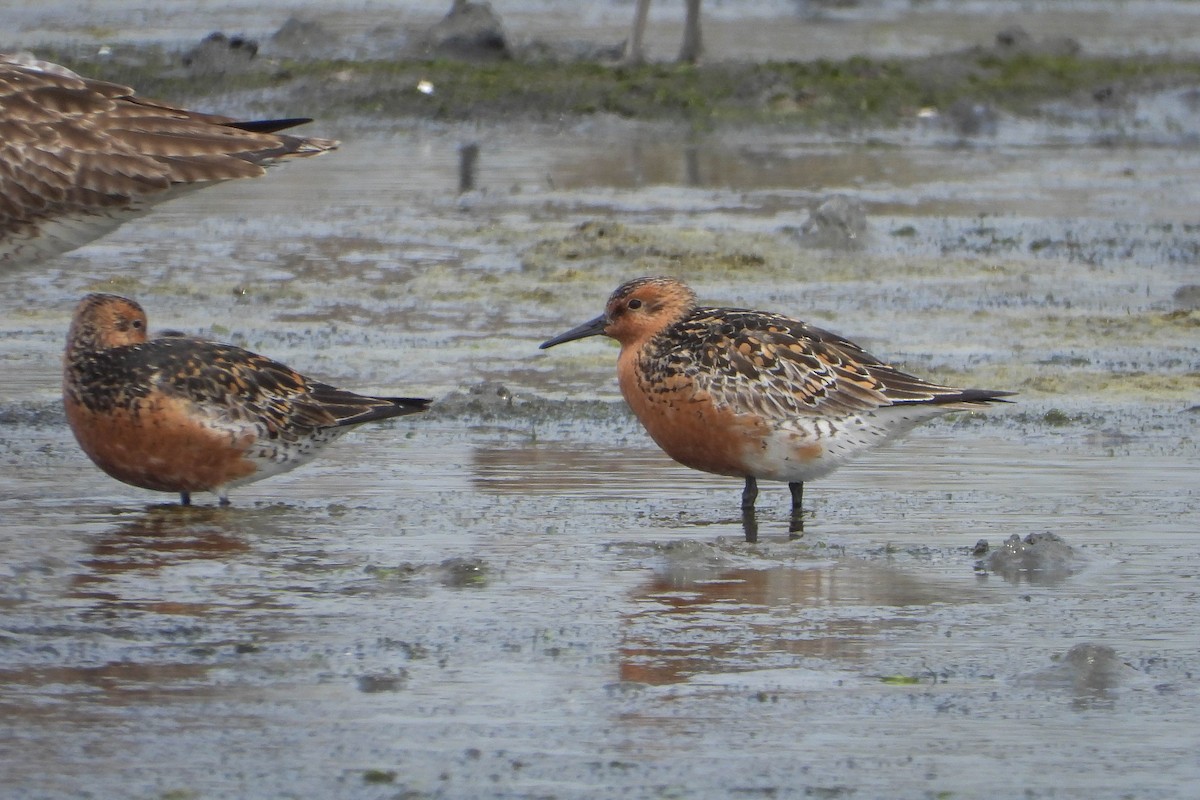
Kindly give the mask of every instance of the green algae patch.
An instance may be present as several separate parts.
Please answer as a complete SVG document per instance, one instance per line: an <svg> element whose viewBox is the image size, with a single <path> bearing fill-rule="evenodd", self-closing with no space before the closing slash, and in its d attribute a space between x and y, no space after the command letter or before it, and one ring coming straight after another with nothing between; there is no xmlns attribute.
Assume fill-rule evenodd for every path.
<svg viewBox="0 0 1200 800"><path fill-rule="evenodd" d="M104 280L90 282L86 286L87 291L120 294L139 294L143 292L143 283L138 277L126 275L124 276L114 276Z"/></svg>
<svg viewBox="0 0 1200 800"><path fill-rule="evenodd" d="M1052 408L1043 414L1040 420L1041 423L1052 427L1063 427L1085 422L1086 418L1082 415L1071 415L1057 408Z"/></svg>
<svg viewBox="0 0 1200 800"><path fill-rule="evenodd" d="M1166 326L1175 326L1183 328L1195 328L1200 327L1200 309L1188 309L1186 310L1177 310L1163 314L1160 319L1160 323Z"/></svg>
<svg viewBox="0 0 1200 800"><path fill-rule="evenodd" d="M522 269L539 280L568 281L582 279L595 280L596 276L610 273L621 281L637 275L670 274L690 281L743 274L795 277L799 249L789 247L777 236L747 234L659 225L634 225L605 221L589 221L563 233L544 237L522 253Z"/></svg>
<svg viewBox="0 0 1200 800"><path fill-rule="evenodd" d="M38 53L85 75L135 86L140 94L186 104L199 98L240 93L267 107L302 103L306 113L323 118L346 113L375 117L412 117L450 121L496 118L558 119L602 114L641 120L683 120L697 126L779 122L791 125L838 128L894 125L911 120L920 108L946 109L960 102L986 102L1018 114L1034 113L1039 104L1056 99L1094 99L1096 93L1184 83L1200 78L1200 63L1140 56L1117 58L1067 54L1012 54L981 48L917 59L825 59L809 62L717 62L700 65L654 64L631 66L582 61L559 63L517 60L478 64L446 60L262 60L243 71L214 75L193 75L179 67L177 56L156 48L121 49L120 56L93 62L50 51Z"/></svg>
<svg viewBox="0 0 1200 800"><path fill-rule="evenodd" d="M884 684L889 685L919 685L922 681L919 676L901 675L888 675L880 677L880 681Z"/></svg>
<svg viewBox="0 0 1200 800"><path fill-rule="evenodd" d="M1143 58L1114 59L1077 56L1001 56L982 50L914 60L875 60L859 57L838 61L742 63L723 62L694 66L657 64L634 67L581 62L561 64L506 62L482 65L448 61L412 62L286 62L283 72L305 83L336 76L340 91L325 96L331 110L386 116L411 116L455 120L518 115L541 119L602 114L645 120L681 119L705 125L776 121L817 126L892 125L911 118L922 107L946 108L959 101L986 101L1019 113L1031 112L1037 103L1092 92L1099 87L1136 86L1154 80L1188 80L1200 76L1200 64Z"/></svg>
<svg viewBox="0 0 1200 800"><path fill-rule="evenodd" d="M1058 349L1087 346L1108 340L1125 345L1141 341L1160 350L1165 343L1174 346L1185 344L1183 338L1173 341L1171 337L1195 336L1193 332L1200 324L1200 310L1179 310L1175 311L1145 310L1121 315L1084 313L1071 315L1047 314L1041 320L1041 324L1034 332L1054 343ZM1071 356L1059 356L1060 360Z"/></svg>
<svg viewBox="0 0 1200 800"><path fill-rule="evenodd" d="M377 785L384 784L394 784L398 776L397 772L392 770L368 769L363 773L362 777L364 784L373 784Z"/></svg>
<svg viewBox="0 0 1200 800"><path fill-rule="evenodd" d="M1058 376L1033 377L1023 384L1020 389L1054 394L1089 395L1116 400L1134 399L1167 401L1178 400L1191 400L1200 395L1200 373L1162 374L1150 372L1107 373L1078 371Z"/></svg>

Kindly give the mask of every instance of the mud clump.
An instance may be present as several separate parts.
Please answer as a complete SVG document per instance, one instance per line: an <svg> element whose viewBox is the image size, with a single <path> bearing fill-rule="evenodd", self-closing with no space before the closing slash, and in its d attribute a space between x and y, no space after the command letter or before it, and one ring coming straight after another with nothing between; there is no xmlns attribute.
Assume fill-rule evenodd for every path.
<svg viewBox="0 0 1200 800"><path fill-rule="evenodd" d="M808 219L801 225L799 232L802 244L814 247L837 249L854 249L863 247L863 238L867 231L867 221L866 212L861 202L845 195L834 195L821 202L817 207L810 211Z"/></svg>
<svg viewBox="0 0 1200 800"><path fill-rule="evenodd" d="M438 409L452 414L477 413L513 408L514 395L504 384L494 381L485 381L465 387L460 391L454 392L439 400Z"/></svg>
<svg viewBox="0 0 1200 800"><path fill-rule="evenodd" d="M1052 36L1036 38L1019 25L1013 25L998 32L995 38L994 53L1004 56L1032 56L1073 57L1081 54L1082 48L1079 42L1071 37L1061 36Z"/></svg>
<svg viewBox="0 0 1200 800"><path fill-rule="evenodd" d="M334 57L340 44L335 35L318 21L292 15L269 39L273 53L282 53L294 58Z"/></svg>
<svg viewBox="0 0 1200 800"><path fill-rule="evenodd" d="M466 386L441 398L431 407L431 416L444 419L469 419L489 422L502 421L539 421L584 419L597 422L627 421L630 415L623 403L596 401L554 400L527 393L515 393L502 383L494 381L485 381Z"/></svg>
<svg viewBox="0 0 1200 800"><path fill-rule="evenodd" d="M1061 582L1080 568L1080 559L1075 550L1055 533L1031 533L1022 540L1018 534L1013 534L998 548L976 563L976 572L997 574L1008 582L1016 584L1023 582L1046 585ZM983 547L983 542L976 544L975 551L979 552Z"/></svg>
<svg viewBox="0 0 1200 800"><path fill-rule="evenodd" d="M508 60L513 56L500 19L488 2L473 2L469 0L456 0L446 16L431 28L426 36L426 50L428 54L437 57L475 61Z"/></svg>
<svg viewBox="0 0 1200 800"><path fill-rule="evenodd" d="M360 692L369 694L400 691L404 688L408 680L408 671L401 668L398 672L390 673L367 674L358 677L355 683Z"/></svg>
<svg viewBox="0 0 1200 800"><path fill-rule="evenodd" d="M256 41L240 36L230 37L221 32L213 32L196 47L186 52L182 57L182 63L193 75L217 75L247 70L257 55L259 45Z"/></svg>
<svg viewBox="0 0 1200 800"><path fill-rule="evenodd" d="M1195 310L1200 310L1200 285L1194 284L1187 284L1176 289L1172 296L1172 299L1177 309L1186 311Z"/></svg>
<svg viewBox="0 0 1200 800"><path fill-rule="evenodd" d="M451 588L481 588L487 586L489 569L486 563L481 560L455 557L445 560L439 566L440 583L445 586Z"/></svg>
<svg viewBox="0 0 1200 800"><path fill-rule="evenodd" d="M1111 705L1115 691L1139 676L1138 672L1121 659L1113 648L1107 645L1085 642L1073 646L1065 653L1052 656L1053 665L1020 677L1016 683L1042 689L1071 692L1075 705L1082 708Z"/></svg>

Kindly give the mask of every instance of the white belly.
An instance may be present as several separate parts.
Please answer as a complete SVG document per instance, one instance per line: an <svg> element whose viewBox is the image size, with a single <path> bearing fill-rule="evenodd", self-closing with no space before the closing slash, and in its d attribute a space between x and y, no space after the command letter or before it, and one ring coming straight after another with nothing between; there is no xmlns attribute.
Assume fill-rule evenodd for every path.
<svg viewBox="0 0 1200 800"><path fill-rule="evenodd" d="M761 479L788 482L805 482L822 477L868 450L886 443L906 433L922 422L951 410L937 405L897 405L842 418L801 417L774 423L759 448L745 454L745 461L754 476Z"/></svg>

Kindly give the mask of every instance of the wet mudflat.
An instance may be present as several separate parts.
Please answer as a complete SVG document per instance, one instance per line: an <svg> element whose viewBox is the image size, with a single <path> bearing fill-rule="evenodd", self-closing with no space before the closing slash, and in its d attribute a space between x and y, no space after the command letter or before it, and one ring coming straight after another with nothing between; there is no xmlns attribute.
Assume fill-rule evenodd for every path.
<svg viewBox="0 0 1200 800"><path fill-rule="evenodd" d="M1200 345L1193 110L1183 89L1141 98L1120 114L1067 113L1034 123L1004 118L982 139L928 121L847 141L776 130L688 132L613 120L477 126L345 120L313 132L344 139L339 153L177 200L95 244L43 266L0 274L0 735L0 794L15 797L1189 797L1200 772L1196 677ZM745 542L735 481L688 472L659 454L618 402L612 344L595 340L540 353L536 343L595 314L619 281L654 272L684 276L707 302L784 310L845 334L922 375L1021 392L1011 409L941 420L807 488L812 510L803 539L788 539L786 490L764 484L757 543ZM73 302L92 289L127 293L145 304L152 325L233 341L349 388L445 398L434 413L354 431L312 465L236 492L228 510L202 495L193 509L110 481L79 453L57 407L58 359ZM818 208L836 194L864 208L865 223L821 227ZM1011 558L991 557L1015 534Z"/></svg>

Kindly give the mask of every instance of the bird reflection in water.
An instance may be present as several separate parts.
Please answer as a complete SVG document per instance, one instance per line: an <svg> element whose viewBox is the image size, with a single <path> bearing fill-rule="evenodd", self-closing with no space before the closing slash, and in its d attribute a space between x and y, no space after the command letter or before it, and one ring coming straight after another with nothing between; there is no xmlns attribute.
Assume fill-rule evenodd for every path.
<svg viewBox="0 0 1200 800"><path fill-rule="evenodd" d="M570 495L622 501L659 495L672 500L678 499L680 483L720 488L724 484L717 479L696 475L681 475L675 463L655 449L599 446L584 448L556 442L539 442L521 447L475 446L472 451L471 483L479 491L493 494L548 495ZM740 525L748 542L759 542L759 527L753 512L743 512L739 518L725 516L686 523L690 525L711 526ZM798 538L803 532L803 521L793 514L787 538Z"/></svg>
<svg viewBox="0 0 1200 800"><path fill-rule="evenodd" d="M166 506L150 506L131 520L121 523L100 537L93 545L90 558L81 563L87 572L76 575L71 582L71 597L96 600L108 607L116 605L169 614L201 615L209 609L209 604L176 602L167 598L130 600L123 599L116 587L122 576L136 572L159 572L189 561L226 558L249 551L250 547L237 531L245 524L245 515L231 516L218 507Z"/></svg>
<svg viewBox="0 0 1200 800"><path fill-rule="evenodd" d="M799 666L807 659L842 662L846 668L865 661L876 642L892 639L897 632L924 626L927 606L966 601L967 597L953 587L934 584L883 565L854 561L815 564L810 567L781 566L761 569L712 566L686 557L639 588L632 598L638 610L625 616L620 653L620 679L652 685L678 684L699 675Z"/></svg>

